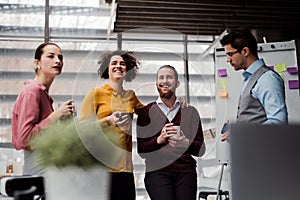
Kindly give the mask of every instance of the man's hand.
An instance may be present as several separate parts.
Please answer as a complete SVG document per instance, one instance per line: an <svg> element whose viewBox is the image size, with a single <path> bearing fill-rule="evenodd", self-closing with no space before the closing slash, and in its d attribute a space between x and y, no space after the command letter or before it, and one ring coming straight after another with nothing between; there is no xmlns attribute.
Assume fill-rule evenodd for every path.
<svg viewBox="0 0 300 200"><path fill-rule="evenodd" d="M164 125L163 129L162 129L160 134L157 138L157 142L158 144L162 144L166 142L167 142L167 141L172 135L173 134L169 134L172 128L173 131L172 125L173 127L173 123L168 123Z"/></svg>
<svg viewBox="0 0 300 200"><path fill-rule="evenodd" d="M222 142L226 140L229 140L230 134L230 133L231 132L228 131L224 132L221 136L221 140Z"/></svg>
<svg viewBox="0 0 300 200"><path fill-rule="evenodd" d="M188 140L182 132L181 130L181 136L174 138L170 137L172 138L169 138L169 145L173 147L188 147L190 144L189 138Z"/></svg>

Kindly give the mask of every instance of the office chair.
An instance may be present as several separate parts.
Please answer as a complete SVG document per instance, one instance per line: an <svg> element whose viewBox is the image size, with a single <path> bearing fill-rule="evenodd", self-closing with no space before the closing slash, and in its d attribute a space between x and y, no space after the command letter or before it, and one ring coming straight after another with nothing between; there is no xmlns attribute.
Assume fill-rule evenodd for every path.
<svg viewBox="0 0 300 200"><path fill-rule="evenodd" d="M41 200L45 198L44 179L42 176L35 176L25 175L23 176L17 176L5 177L1 179L1 194L4 196L13 197L17 200Z"/></svg>
<svg viewBox="0 0 300 200"><path fill-rule="evenodd" d="M44 195L35 195L39 192L37 192L37 188L36 186L32 186L28 189L24 190L18 190L14 191L13 196L14 196L14 200L45 200L45 199Z"/></svg>

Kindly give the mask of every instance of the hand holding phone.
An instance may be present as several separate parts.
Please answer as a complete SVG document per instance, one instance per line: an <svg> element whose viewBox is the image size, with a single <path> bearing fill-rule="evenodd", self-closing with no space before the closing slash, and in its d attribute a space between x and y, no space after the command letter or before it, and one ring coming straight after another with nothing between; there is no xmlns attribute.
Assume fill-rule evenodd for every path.
<svg viewBox="0 0 300 200"><path fill-rule="evenodd" d="M225 123L224 124L221 130L221 134L223 134L229 130L229 121L228 121Z"/></svg>

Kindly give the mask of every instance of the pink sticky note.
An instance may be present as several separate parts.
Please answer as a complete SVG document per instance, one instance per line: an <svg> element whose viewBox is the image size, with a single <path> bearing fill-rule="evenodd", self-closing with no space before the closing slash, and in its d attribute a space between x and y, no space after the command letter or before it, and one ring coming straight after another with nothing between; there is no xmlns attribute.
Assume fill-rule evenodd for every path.
<svg viewBox="0 0 300 200"><path fill-rule="evenodd" d="M288 67L287 69L288 73L293 74L297 74L298 72L298 71L297 67Z"/></svg>
<svg viewBox="0 0 300 200"><path fill-rule="evenodd" d="M219 77L223 77L227 76L227 70L225 69L219 69L218 71L218 75Z"/></svg>
<svg viewBox="0 0 300 200"><path fill-rule="evenodd" d="M299 81L297 80L290 80L288 81L289 89L298 89L299 87Z"/></svg>

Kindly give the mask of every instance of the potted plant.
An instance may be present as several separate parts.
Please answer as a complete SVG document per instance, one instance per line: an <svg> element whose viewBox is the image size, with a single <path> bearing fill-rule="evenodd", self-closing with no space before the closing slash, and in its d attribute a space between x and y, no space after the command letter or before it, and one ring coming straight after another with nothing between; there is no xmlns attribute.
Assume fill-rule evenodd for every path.
<svg viewBox="0 0 300 200"><path fill-rule="evenodd" d="M50 128L43 130L41 134L33 139L31 145L36 154L37 160L40 166L46 169L45 180L46 195L48 200L61 199L79 200L86 199L107 199L109 190L108 185L109 179L106 167L114 164L121 154L119 150L107 139L101 128L97 120L91 120L87 123L79 123L75 120L65 120L51 126Z"/></svg>

